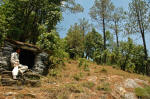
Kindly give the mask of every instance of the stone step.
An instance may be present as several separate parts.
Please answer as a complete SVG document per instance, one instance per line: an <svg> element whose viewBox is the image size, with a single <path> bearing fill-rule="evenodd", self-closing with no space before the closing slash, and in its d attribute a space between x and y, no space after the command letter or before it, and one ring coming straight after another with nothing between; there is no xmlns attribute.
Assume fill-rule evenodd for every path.
<svg viewBox="0 0 150 99"><path fill-rule="evenodd" d="M2 77L0 78L11 78L12 80L12 76L5 74L4 74L0 76Z"/></svg>
<svg viewBox="0 0 150 99"><path fill-rule="evenodd" d="M3 71L1 75L6 75L10 77L12 77L12 71Z"/></svg>
<svg viewBox="0 0 150 99"><path fill-rule="evenodd" d="M27 72L23 74L23 77L19 72L18 78L17 76L17 80L12 79L12 72L10 71L3 71L1 75L1 82L3 86L8 86L19 85L17 84L21 85L25 85L31 87L37 87L41 86L40 77L40 75L32 72Z"/></svg>
<svg viewBox="0 0 150 99"><path fill-rule="evenodd" d="M5 86L10 86L17 85L17 80L15 80L8 78L2 78L1 81L2 85Z"/></svg>

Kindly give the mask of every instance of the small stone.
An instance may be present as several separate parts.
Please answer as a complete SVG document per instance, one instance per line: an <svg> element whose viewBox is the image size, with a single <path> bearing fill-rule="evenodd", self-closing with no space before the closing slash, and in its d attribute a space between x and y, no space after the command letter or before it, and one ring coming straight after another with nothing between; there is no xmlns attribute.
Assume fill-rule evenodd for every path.
<svg viewBox="0 0 150 99"><path fill-rule="evenodd" d="M37 97L33 94L29 93L28 94L24 94L24 96L27 96L32 98L36 98Z"/></svg>
<svg viewBox="0 0 150 99"><path fill-rule="evenodd" d="M8 92L3 95L5 96L9 96L16 95L16 93L14 92Z"/></svg>
<svg viewBox="0 0 150 99"><path fill-rule="evenodd" d="M95 76L91 76L87 78L88 81L95 82L97 81L97 77Z"/></svg>
<svg viewBox="0 0 150 99"><path fill-rule="evenodd" d="M119 96L124 96L126 92L126 90L122 87L121 86L117 86L116 89L116 91L121 95Z"/></svg>

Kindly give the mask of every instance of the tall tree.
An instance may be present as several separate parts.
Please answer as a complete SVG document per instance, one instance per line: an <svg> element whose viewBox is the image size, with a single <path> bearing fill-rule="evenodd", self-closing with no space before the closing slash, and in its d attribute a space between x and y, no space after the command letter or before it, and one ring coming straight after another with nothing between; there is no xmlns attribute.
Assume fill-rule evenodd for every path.
<svg viewBox="0 0 150 99"><path fill-rule="evenodd" d="M111 22L112 20L111 25L111 27L114 32L114 33L116 37L116 39L117 47L119 47L119 32L122 31L123 23L123 19L125 19L125 14L124 16L125 11L124 13L123 8L115 8L113 12L112 13Z"/></svg>
<svg viewBox="0 0 150 99"><path fill-rule="evenodd" d="M84 38L86 34L86 32L87 34L90 29L91 24L89 24L88 20L87 20L84 18L80 19L79 20L79 25L81 29L83 32L83 36Z"/></svg>
<svg viewBox="0 0 150 99"><path fill-rule="evenodd" d="M36 40L37 42L37 37L40 35L39 30L39 26L43 25L45 27L46 31L50 31L56 26L57 22L61 20L61 10L60 5L61 7L61 2L57 0L58 1L48 0L11 0L5 0L0 7L4 12L3 12L6 18L6 22L10 23L9 24L8 28L7 26L8 32L8 38L15 39L22 41L28 41L35 44Z"/></svg>
<svg viewBox="0 0 150 99"><path fill-rule="evenodd" d="M106 26L107 24L106 23L110 20L110 16L112 11L114 7L111 1L109 0L95 0L94 4L90 10L90 14L91 18L92 18L98 22L98 24L102 24L103 30L104 45L104 50L106 50ZM105 60L106 62L106 59Z"/></svg>
<svg viewBox="0 0 150 99"><path fill-rule="evenodd" d="M65 5L72 5L67 8L67 7L65 8L71 10L69 11L78 12L83 11L83 8L73 0L32 0L1 0L0 2L0 6L1 12L0 10L0 15L4 15L3 19L5 20L7 24L3 25L6 29L7 27L7 37L11 39L19 40L25 42L27 41L28 42L35 44L37 41L38 36L42 33L47 32L51 32L51 30L55 29L56 24L62 19L62 11L63 13L62 6L62 2L64 1L66 2Z"/></svg>
<svg viewBox="0 0 150 99"><path fill-rule="evenodd" d="M80 19L79 20L79 24L81 31L82 35L83 39L82 37L83 41L82 39L84 45L85 41L85 36L88 32L90 30L91 24L89 24L88 20L87 20L84 18ZM84 57L85 47L84 50L82 57Z"/></svg>
<svg viewBox="0 0 150 99"><path fill-rule="evenodd" d="M75 58L82 57L84 50L84 45L82 37L83 38L82 32L79 25L76 23L74 25L69 28L71 29L69 29L66 37L67 43L67 51L70 55L70 58Z"/></svg>
<svg viewBox="0 0 150 99"><path fill-rule="evenodd" d="M145 34L148 30L149 28L149 14L148 10L149 6L146 1L147 0L132 0L131 4L130 2L129 5L129 20L130 24L127 24L133 29L127 29L129 30L133 30L128 32L131 33L140 33L143 41L144 50L145 56L145 60L147 60L148 54L147 55L147 50L145 38ZM147 64L146 69L147 74L149 74L149 68Z"/></svg>
<svg viewBox="0 0 150 99"><path fill-rule="evenodd" d="M94 57L94 52L97 51L100 53L101 53L103 48L102 49L103 45L103 39L101 35L100 33L99 35L98 31L97 33L94 27L91 32L87 32L89 33L85 36L85 48L86 58L89 58L94 59L95 55Z"/></svg>

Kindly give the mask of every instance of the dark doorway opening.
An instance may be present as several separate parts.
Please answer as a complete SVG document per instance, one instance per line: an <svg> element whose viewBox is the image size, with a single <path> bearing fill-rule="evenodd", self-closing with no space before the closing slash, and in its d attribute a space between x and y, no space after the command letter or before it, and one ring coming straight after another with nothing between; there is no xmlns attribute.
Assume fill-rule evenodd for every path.
<svg viewBox="0 0 150 99"><path fill-rule="evenodd" d="M32 52L32 51L21 49L21 51L19 55L20 64L25 65L27 65L29 69L32 69L33 65L34 67L35 53Z"/></svg>

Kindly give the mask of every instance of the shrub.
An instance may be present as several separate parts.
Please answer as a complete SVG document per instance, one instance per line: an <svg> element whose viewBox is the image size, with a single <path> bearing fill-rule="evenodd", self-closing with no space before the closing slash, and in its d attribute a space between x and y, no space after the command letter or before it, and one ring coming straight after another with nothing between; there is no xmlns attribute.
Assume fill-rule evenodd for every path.
<svg viewBox="0 0 150 99"><path fill-rule="evenodd" d="M104 68L99 72L103 73L107 73L107 70Z"/></svg>
<svg viewBox="0 0 150 99"><path fill-rule="evenodd" d="M149 99L150 97L150 86L146 86L143 88L136 88L135 90L135 94L139 97L144 98L142 99L146 98L144 99Z"/></svg>
<svg viewBox="0 0 150 99"><path fill-rule="evenodd" d="M85 62L84 67L84 71L90 71L89 66L87 63L88 62Z"/></svg>
<svg viewBox="0 0 150 99"><path fill-rule="evenodd" d="M135 68L135 64L131 62L128 62L128 63L126 67L126 71L132 73L134 72Z"/></svg>
<svg viewBox="0 0 150 99"><path fill-rule="evenodd" d="M72 77L77 81L81 80L81 79L83 76L83 74L82 73L76 74Z"/></svg>
<svg viewBox="0 0 150 99"><path fill-rule="evenodd" d="M92 82L88 82L90 81L82 83L83 86L89 88L90 89L96 85Z"/></svg>
<svg viewBox="0 0 150 99"><path fill-rule="evenodd" d="M83 90L81 86L76 84L67 84L65 87L70 91L75 93L79 93L83 92Z"/></svg>
<svg viewBox="0 0 150 99"><path fill-rule="evenodd" d="M111 91L110 86L110 84L108 83L104 83L101 85L97 86L97 90L109 92Z"/></svg>
<svg viewBox="0 0 150 99"><path fill-rule="evenodd" d="M79 58L79 65L78 66L80 67L85 63L86 59L84 58Z"/></svg>
<svg viewBox="0 0 150 99"><path fill-rule="evenodd" d="M57 69L53 69L49 70L49 76L51 76L56 77L60 75L60 71Z"/></svg>

